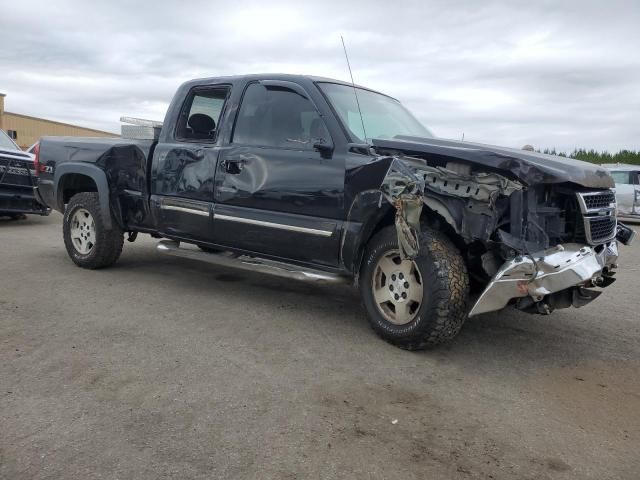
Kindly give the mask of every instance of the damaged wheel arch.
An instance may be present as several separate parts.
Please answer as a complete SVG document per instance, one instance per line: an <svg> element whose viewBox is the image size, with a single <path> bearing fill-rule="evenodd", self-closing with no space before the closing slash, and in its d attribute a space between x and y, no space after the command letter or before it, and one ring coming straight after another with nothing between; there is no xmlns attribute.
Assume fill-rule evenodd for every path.
<svg viewBox="0 0 640 480"><path fill-rule="evenodd" d="M404 157L395 157L392 161L381 186L381 190L385 198L396 210L396 225L402 258L414 258L418 251L420 220L425 205L432 216L436 215L449 225L458 236L467 244L477 240L488 241L495 231L499 221L506 209L498 205L499 198L508 198L512 193L521 191L523 186L517 182L495 173L480 172L474 173L469 165L457 162L449 162L446 167L429 167L424 160Z"/></svg>

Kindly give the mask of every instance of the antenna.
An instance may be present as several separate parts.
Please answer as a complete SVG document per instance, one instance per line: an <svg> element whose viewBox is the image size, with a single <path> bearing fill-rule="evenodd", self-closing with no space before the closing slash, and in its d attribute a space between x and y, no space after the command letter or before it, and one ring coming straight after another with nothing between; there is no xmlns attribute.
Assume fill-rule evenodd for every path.
<svg viewBox="0 0 640 480"><path fill-rule="evenodd" d="M352 73L344 40L341 34L341 39L346 60L352 84L354 94L358 110L360 117L364 135L364 139L366 143L367 137L362 112L360 107L356 88Z"/></svg>

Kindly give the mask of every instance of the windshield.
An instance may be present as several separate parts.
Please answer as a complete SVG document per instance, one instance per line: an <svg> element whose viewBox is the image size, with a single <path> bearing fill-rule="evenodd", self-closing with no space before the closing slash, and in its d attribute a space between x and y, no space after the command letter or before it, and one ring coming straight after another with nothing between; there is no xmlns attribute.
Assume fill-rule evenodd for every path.
<svg viewBox="0 0 640 480"><path fill-rule="evenodd" d="M21 151L19 148L10 138L3 130L0 130L0 148L7 150L16 150Z"/></svg>
<svg viewBox="0 0 640 480"><path fill-rule="evenodd" d="M426 128L398 101L390 97L360 88L354 88L357 92L357 100L352 86L330 83L319 83L319 86L328 98L344 125L349 131L354 140L365 141L372 139L388 139L400 135L424 137L432 138L433 134ZM358 102L362 113L362 119L358 110Z"/></svg>

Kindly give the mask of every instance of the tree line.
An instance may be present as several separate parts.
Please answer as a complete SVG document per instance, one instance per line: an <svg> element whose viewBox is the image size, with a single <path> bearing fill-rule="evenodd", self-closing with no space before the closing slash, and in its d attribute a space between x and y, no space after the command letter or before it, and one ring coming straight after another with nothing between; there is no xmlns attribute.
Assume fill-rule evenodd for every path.
<svg viewBox="0 0 640 480"><path fill-rule="evenodd" d="M600 152L595 150L575 149L568 154L564 152L558 152L555 148L542 150L542 153L572 158L596 164L611 163L620 163L636 165L640 165L640 151L626 150L622 150L613 154L606 151Z"/></svg>

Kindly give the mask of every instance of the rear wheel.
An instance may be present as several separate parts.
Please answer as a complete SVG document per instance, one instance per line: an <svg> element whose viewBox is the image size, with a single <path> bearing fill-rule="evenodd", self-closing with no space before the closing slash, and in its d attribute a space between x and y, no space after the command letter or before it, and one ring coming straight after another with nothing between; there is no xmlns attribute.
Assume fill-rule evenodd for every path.
<svg viewBox="0 0 640 480"><path fill-rule="evenodd" d="M360 278L361 295L373 329L386 340L404 349L417 350L448 341L458 334L467 316L468 278L466 267L462 257L450 240L439 232L424 226L421 233L421 246L418 256L413 260L402 260L399 252L395 227L391 226L379 232L371 241L366 250Z"/></svg>
<svg viewBox="0 0 640 480"><path fill-rule="evenodd" d="M69 255L76 265L89 269L96 269L109 266L116 262L122 252L124 236L122 230L112 217L112 229L106 229L104 223L97 193L86 192L74 195L66 207L63 223L63 234L65 246Z"/></svg>

